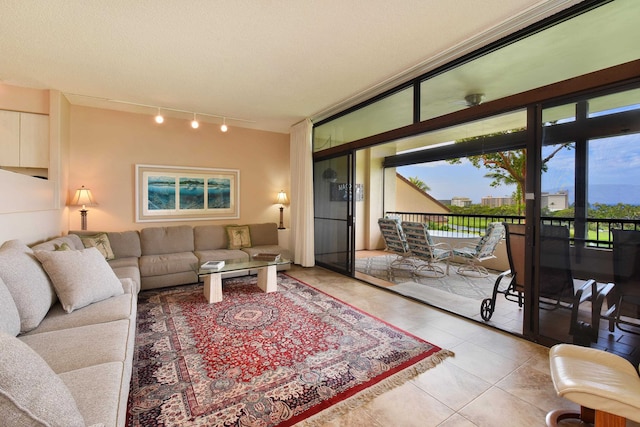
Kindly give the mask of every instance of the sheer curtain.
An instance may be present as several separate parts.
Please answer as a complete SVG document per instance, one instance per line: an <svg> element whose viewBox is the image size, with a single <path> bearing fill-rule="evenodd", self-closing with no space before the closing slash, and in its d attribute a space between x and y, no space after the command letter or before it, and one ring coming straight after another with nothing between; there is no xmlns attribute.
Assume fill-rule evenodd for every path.
<svg viewBox="0 0 640 427"><path fill-rule="evenodd" d="M291 242L294 255L294 263L306 267L314 266L315 262L314 245L313 163L312 158L312 123L310 118L291 126L290 139L291 200Z"/></svg>

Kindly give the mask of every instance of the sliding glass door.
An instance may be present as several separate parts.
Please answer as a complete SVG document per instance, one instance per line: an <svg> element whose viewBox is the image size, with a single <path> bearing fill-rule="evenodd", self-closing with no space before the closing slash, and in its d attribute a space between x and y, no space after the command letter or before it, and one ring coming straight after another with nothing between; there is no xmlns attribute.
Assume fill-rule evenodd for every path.
<svg viewBox="0 0 640 427"><path fill-rule="evenodd" d="M349 154L329 159L316 161L314 165L314 194L315 258L317 264L348 275L353 275L354 257L354 194L354 154Z"/></svg>
<svg viewBox="0 0 640 427"><path fill-rule="evenodd" d="M624 289L620 273L615 267L622 264L615 254L623 252L616 240L623 232L634 236L640 228L640 178L638 165L640 161L640 88L602 95L596 95L545 107L542 112L541 193L539 232L539 257L537 305L539 336L554 341L571 342L605 349L630 357L631 352L637 352L640 328L640 299L632 300L637 304L621 307L628 310L616 310ZM609 282L616 286L605 298L597 299L597 292L605 288ZM621 314L626 324L621 327L612 320L616 313ZM633 265L626 275L635 278L634 288L640 286Z"/></svg>

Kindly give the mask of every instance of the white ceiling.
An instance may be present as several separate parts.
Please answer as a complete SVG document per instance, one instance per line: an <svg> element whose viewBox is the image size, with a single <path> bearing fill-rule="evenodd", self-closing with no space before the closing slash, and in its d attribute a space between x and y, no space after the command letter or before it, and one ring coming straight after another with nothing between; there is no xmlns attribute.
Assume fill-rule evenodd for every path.
<svg viewBox="0 0 640 427"><path fill-rule="evenodd" d="M574 0L247 0L223 1L219 0L0 0L0 80L8 84L63 91L72 103L155 115L154 109L105 100L115 100L220 116L201 119L219 124L225 116L229 125L286 133L292 125L305 118L325 115L395 83L412 73L416 75L578 2ZM164 115L190 119L190 114L168 112Z"/></svg>

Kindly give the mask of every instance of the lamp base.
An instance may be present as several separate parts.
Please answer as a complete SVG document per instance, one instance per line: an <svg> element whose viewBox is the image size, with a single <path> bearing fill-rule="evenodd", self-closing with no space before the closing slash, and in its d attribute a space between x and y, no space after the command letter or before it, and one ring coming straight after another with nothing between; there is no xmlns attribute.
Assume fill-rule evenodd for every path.
<svg viewBox="0 0 640 427"><path fill-rule="evenodd" d="M82 209L81 211L80 209L81 217L81 230L87 230L87 211L86 209Z"/></svg>
<svg viewBox="0 0 640 427"><path fill-rule="evenodd" d="M285 229L284 225L283 224L283 211L284 207L282 206L278 209L280 209L280 221L278 229Z"/></svg>

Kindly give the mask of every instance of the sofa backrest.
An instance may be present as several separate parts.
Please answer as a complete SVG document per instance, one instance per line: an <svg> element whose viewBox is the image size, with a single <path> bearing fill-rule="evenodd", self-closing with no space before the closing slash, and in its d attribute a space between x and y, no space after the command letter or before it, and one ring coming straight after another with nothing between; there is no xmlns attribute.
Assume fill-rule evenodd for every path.
<svg viewBox="0 0 640 427"><path fill-rule="evenodd" d="M194 251L194 232L191 226L186 225L182 226L156 227L143 228L140 232L140 239L142 255L156 255L173 253L188 252Z"/></svg>
<svg viewBox="0 0 640 427"><path fill-rule="evenodd" d="M278 229L276 223L264 223L262 224L251 224L249 225L251 241L252 246L273 245L278 245Z"/></svg>
<svg viewBox="0 0 640 427"><path fill-rule="evenodd" d="M131 231L117 232L107 232L108 237L113 251L116 258L140 257L142 253L139 233L136 229Z"/></svg>
<svg viewBox="0 0 640 427"><path fill-rule="evenodd" d="M112 232L77 230L69 231L69 235L77 235L82 237L89 236L93 236L104 233L107 234L110 246L116 259L134 257L139 258L141 255L141 248L139 232L135 230L120 232Z"/></svg>
<svg viewBox="0 0 640 427"><path fill-rule="evenodd" d="M52 239L32 246L32 250L45 250L52 251L56 249L56 245L61 246L64 242L71 248L69 249L78 250L84 249L84 245L78 235L74 234L68 234L67 236L63 236Z"/></svg>
<svg viewBox="0 0 640 427"><path fill-rule="evenodd" d="M215 250L220 249L226 249L228 245L228 239L225 226L221 225L202 225L193 227L195 251Z"/></svg>

